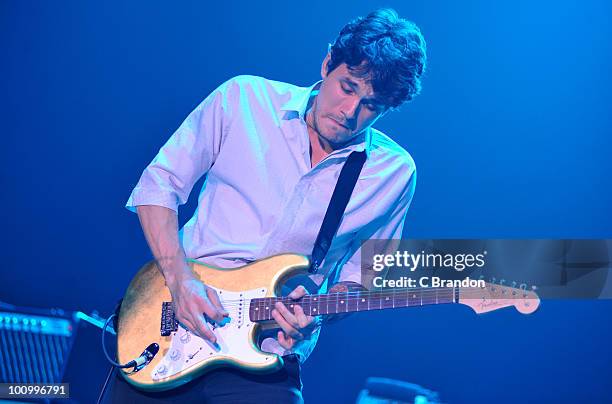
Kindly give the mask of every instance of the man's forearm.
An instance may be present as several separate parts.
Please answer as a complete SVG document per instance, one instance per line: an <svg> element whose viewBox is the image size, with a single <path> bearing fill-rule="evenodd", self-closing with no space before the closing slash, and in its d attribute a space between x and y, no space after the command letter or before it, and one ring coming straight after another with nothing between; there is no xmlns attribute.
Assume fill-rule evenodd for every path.
<svg viewBox="0 0 612 404"><path fill-rule="evenodd" d="M186 258L184 250L180 243L178 233L178 220L176 212L170 209L164 207L152 205L143 205L136 208L145 237L153 255L165 279L167 284L173 283L183 275L189 274L190 270L186 264Z"/></svg>

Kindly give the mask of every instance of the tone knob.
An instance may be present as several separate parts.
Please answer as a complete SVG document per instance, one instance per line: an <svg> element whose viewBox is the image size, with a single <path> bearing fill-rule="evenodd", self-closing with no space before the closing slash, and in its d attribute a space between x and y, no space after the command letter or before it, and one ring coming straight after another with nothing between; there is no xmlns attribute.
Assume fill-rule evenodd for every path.
<svg viewBox="0 0 612 404"><path fill-rule="evenodd" d="M167 372L167 368L164 364L160 364L157 368L157 370L158 374L162 375L166 373Z"/></svg>
<svg viewBox="0 0 612 404"><path fill-rule="evenodd" d="M180 341L183 343L188 343L190 341L191 337L189 332L188 332L182 335L181 334Z"/></svg>
<svg viewBox="0 0 612 404"><path fill-rule="evenodd" d="M181 352L178 350L176 349L172 351L171 350L170 357L173 361L177 361L180 357L181 356Z"/></svg>

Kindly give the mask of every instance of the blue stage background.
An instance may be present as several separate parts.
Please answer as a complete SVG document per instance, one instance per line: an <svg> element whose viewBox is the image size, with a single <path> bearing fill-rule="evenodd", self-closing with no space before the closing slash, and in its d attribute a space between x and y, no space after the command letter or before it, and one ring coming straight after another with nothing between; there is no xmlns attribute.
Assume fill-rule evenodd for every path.
<svg viewBox="0 0 612 404"><path fill-rule="evenodd" d="M136 216L122 208L145 166L188 113L218 84L237 74L251 74L307 86L319 79L320 66L328 44L347 20L381 6L391 6L420 26L428 43L429 64L422 95L376 125L406 147L418 165L418 184L403 237L416 238L612 238L611 117L612 33L608 22L612 7L608 1L446 1L428 2L316 1L304 3L270 2L172 3L3 1L0 5L0 46L1 130L6 147L1 160L3 234L0 300L19 305L109 313L138 267L151 258ZM351 402L369 375L386 376L415 382L440 392L444 402L602 402L609 397L609 376L612 372L611 301L545 301L538 312L528 317L509 309L478 317L465 307L432 307L357 315L324 329L317 349L302 370L306 402ZM106 369L96 337L92 338L82 382L95 398ZM183 224L194 210L196 191L180 215Z"/></svg>

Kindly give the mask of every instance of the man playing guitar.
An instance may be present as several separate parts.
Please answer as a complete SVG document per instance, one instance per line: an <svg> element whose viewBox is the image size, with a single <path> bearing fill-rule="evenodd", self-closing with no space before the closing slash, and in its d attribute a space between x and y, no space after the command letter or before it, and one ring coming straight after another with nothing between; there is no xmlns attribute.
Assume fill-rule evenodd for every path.
<svg viewBox="0 0 612 404"><path fill-rule="evenodd" d="M233 268L280 253L310 254L341 169L351 151L365 151L367 158L335 237L321 266L321 274L335 274L327 280L324 275L312 275L312 280L330 291L345 291L367 287L361 275L360 240L401 238L406 213L413 195L416 181L415 165L409 154L389 137L372 127L378 119L419 94L426 61L425 42L417 26L399 17L392 9L382 9L351 21L341 31L322 62L321 71L322 80L306 88L253 76L238 76L227 81L210 94L186 119L143 172L127 203L127 209L137 212L147 241L171 294L177 319L191 332L214 343L213 323L222 323L228 314L215 290L195 277L186 260L191 258L212 266ZM117 376L107 397L116 402L302 402L299 368L315 346L320 326L318 317L306 315L298 304L291 310L278 302L271 313L280 329L261 341L261 350L282 355L284 368L270 374L249 374L236 369L218 368L183 386L169 391L153 393L139 391ZM200 193L196 213L179 232L177 214L178 206L185 203L196 181L205 174L206 180ZM297 300L308 292L299 285L288 296Z"/></svg>

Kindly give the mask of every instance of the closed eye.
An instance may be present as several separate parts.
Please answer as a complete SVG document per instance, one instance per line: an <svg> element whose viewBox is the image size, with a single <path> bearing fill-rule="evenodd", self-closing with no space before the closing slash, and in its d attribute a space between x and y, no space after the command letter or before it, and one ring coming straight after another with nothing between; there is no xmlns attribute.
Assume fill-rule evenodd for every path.
<svg viewBox="0 0 612 404"><path fill-rule="evenodd" d="M348 95L348 94L352 94L352 89L348 88L344 86L341 86L342 89L344 93Z"/></svg>

